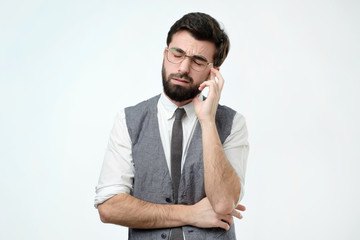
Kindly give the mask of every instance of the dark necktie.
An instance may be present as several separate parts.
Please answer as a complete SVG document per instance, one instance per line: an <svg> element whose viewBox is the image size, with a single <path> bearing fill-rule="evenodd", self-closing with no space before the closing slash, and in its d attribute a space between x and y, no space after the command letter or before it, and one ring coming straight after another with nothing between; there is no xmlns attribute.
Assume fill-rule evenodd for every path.
<svg viewBox="0 0 360 240"><path fill-rule="evenodd" d="M176 205L178 202L178 191L181 174L181 165L183 146L182 148L183 138L182 122L181 121L185 111L183 108L178 108L175 112L175 120L173 125L171 143L171 175L174 188L174 198ZM170 240L183 240L182 227L172 228L171 236Z"/></svg>

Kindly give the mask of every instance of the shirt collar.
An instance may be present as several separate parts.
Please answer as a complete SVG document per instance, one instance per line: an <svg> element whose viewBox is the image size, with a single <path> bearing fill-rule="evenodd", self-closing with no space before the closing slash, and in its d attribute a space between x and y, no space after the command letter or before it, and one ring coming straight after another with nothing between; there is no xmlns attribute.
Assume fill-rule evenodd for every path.
<svg viewBox="0 0 360 240"><path fill-rule="evenodd" d="M173 117L174 117L175 110L179 107L171 101L163 92L160 97L159 102L162 106L164 110L166 118L169 120ZM193 102L191 100L191 102L183 106L184 109L186 113L186 116L190 119L192 119L196 117L194 106ZM200 95L199 98L200 101L202 101L204 96Z"/></svg>

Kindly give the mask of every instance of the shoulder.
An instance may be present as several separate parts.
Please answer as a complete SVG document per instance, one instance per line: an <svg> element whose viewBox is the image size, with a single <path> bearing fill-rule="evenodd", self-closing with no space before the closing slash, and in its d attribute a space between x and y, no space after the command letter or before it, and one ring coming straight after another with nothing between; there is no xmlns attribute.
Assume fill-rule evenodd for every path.
<svg viewBox="0 0 360 240"><path fill-rule="evenodd" d="M149 123L150 119L152 119L154 115L156 116L157 107L157 103L159 99L160 95L151 98L147 100L141 102L133 106L125 108L125 118L129 134L131 138L133 143L135 143L138 138L141 129L143 129L143 126Z"/></svg>
<svg viewBox="0 0 360 240"><path fill-rule="evenodd" d="M218 108L216 114L215 120L219 135L221 141L223 144L225 140L231 132L233 125L233 121L236 114L236 111L224 105L218 105Z"/></svg>
<svg viewBox="0 0 360 240"><path fill-rule="evenodd" d="M149 109L150 106L152 106L157 103L160 97L160 95L157 95L149 99L143 101L133 106L132 106L125 108L125 114L129 114L133 112L139 113L143 112L148 109Z"/></svg>
<svg viewBox="0 0 360 240"><path fill-rule="evenodd" d="M216 117L215 119L218 124L224 125L230 125L231 127L234 118L237 113L236 111L231 108L224 105L219 105L216 113Z"/></svg>
<svg viewBox="0 0 360 240"><path fill-rule="evenodd" d="M236 112L236 111L229 107L225 105L220 105L219 103L217 111L217 115L220 117L229 117L233 118L235 116Z"/></svg>

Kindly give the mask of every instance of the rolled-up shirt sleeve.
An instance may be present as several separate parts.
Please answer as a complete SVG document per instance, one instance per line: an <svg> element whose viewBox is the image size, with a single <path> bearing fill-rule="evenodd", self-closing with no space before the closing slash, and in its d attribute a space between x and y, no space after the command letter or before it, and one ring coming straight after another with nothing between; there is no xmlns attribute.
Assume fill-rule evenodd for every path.
<svg viewBox="0 0 360 240"><path fill-rule="evenodd" d="M111 132L102 167L98 183L95 189L96 191L94 206L97 208L97 206L115 195L122 193L126 193L130 194L132 191L132 187L134 175L134 165L132 160L131 141L127 128L124 110L121 110L116 117L116 119Z"/></svg>
<svg viewBox="0 0 360 240"><path fill-rule="evenodd" d="M247 166L247 162L249 151L248 134L245 119L241 114L237 113L234 118L232 129L230 135L226 139L223 145L224 151L227 158L230 163L239 177L240 181L241 187L238 203L240 202L244 195L245 178L245 174Z"/></svg>

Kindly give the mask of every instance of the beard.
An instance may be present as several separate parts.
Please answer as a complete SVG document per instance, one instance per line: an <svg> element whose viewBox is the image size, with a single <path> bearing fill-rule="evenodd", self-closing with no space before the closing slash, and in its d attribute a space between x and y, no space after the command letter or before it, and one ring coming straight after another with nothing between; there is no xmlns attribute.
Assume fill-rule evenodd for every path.
<svg viewBox="0 0 360 240"><path fill-rule="evenodd" d="M195 85L193 80L188 74L174 73L173 73L166 77L166 73L165 68L163 63L162 68L162 78L163 88L165 93L168 97L174 101L178 102L182 102L195 98L201 91L198 89L200 85L201 84ZM171 78L178 78L185 79L190 82L189 86L190 87L186 87L178 85L171 83Z"/></svg>

